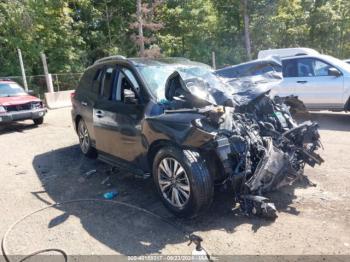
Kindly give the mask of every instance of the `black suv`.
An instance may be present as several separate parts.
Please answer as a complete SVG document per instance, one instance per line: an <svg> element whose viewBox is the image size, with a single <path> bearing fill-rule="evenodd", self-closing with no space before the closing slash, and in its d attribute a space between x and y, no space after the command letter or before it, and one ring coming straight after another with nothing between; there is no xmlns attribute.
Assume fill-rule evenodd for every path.
<svg viewBox="0 0 350 262"><path fill-rule="evenodd" d="M176 214L182 216L192 216L210 205L214 191L214 184L230 183L235 191L235 197L247 213L275 213L274 207L260 194L274 189L287 179L296 178L302 172L305 162L312 165L323 161L314 151L318 146L317 124L308 122L298 126L293 120L284 104L270 99L266 94L254 95L248 102L240 103L232 88L215 76L207 65L180 58L172 58L155 60L114 56L98 60L86 70L72 99L72 118L79 138L81 150L87 157L95 157L114 166L138 172L152 174L159 194L166 207Z"/></svg>

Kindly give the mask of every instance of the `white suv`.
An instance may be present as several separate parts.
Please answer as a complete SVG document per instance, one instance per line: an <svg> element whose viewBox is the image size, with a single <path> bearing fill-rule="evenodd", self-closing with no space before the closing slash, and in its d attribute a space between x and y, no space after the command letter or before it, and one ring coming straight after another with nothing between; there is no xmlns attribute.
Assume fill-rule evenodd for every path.
<svg viewBox="0 0 350 262"><path fill-rule="evenodd" d="M302 47L303 48L291 48L273 49L263 50L259 51L258 55L258 59L266 59L271 57L276 56L280 58L292 56L301 55L320 55L318 54L320 53L315 50L310 48L306 48Z"/></svg>
<svg viewBox="0 0 350 262"><path fill-rule="evenodd" d="M315 110L350 111L350 64L330 56L318 54L314 55L300 55L289 57L284 57L282 60L282 66L283 80L273 91L280 96L295 95L301 99L309 110Z"/></svg>

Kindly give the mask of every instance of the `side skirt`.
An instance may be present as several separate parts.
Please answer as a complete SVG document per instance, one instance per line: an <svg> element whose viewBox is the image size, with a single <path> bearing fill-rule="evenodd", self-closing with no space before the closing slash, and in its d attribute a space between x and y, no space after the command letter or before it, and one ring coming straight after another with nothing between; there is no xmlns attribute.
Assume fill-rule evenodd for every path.
<svg viewBox="0 0 350 262"><path fill-rule="evenodd" d="M103 162L113 167L114 167L123 172L127 172L131 173L135 175L135 177L145 179L149 177L150 175L149 173L145 173L145 171L127 162L116 157L100 151L98 151L98 159Z"/></svg>

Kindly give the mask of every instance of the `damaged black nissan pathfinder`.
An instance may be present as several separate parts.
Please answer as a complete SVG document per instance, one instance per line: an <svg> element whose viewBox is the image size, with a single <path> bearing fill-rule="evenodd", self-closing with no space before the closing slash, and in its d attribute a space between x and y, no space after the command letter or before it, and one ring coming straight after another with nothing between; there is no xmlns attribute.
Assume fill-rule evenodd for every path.
<svg viewBox="0 0 350 262"><path fill-rule="evenodd" d="M288 107L281 98L270 98L268 92L249 94L239 94L233 85L228 85L212 72L208 66L185 59L177 58L159 59L155 60L115 56L101 59L86 70L72 99L73 106L72 113L73 120L79 139L81 151L87 156L96 157L112 165L144 174L152 174L156 187L165 206L174 213L180 216L193 216L210 205L213 198L215 184L227 184L232 186L235 193L234 197L245 213L274 217L276 209L263 194L302 177L305 164L312 166L323 163L322 158L314 152L320 147L318 128L316 123L310 121L298 124L294 121L289 112Z"/></svg>

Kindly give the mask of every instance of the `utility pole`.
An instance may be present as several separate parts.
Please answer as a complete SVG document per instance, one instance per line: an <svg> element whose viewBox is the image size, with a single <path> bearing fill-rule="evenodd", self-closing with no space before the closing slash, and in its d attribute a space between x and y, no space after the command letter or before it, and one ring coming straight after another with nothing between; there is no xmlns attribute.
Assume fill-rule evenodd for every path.
<svg viewBox="0 0 350 262"><path fill-rule="evenodd" d="M41 53L41 57L43 65L47 87L49 93L53 93L54 91L52 80L52 78L51 74L49 74L46 58L46 55L43 53Z"/></svg>
<svg viewBox="0 0 350 262"><path fill-rule="evenodd" d="M20 63L21 70L23 83L25 90L28 91L28 87L27 83L25 70L21 51L18 47L17 52L18 50L18 55Z"/></svg>
<svg viewBox="0 0 350 262"><path fill-rule="evenodd" d="M215 71L216 69L216 56L215 51L212 51L212 66Z"/></svg>
<svg viewBox="0 0 350 262"><path fill-rule="evenodd" d="M145 49L144 43L143 28L142 10L142 0L137 0L137 12L138 30L138 34L140 49L140 56L143 57L144 57Z"/></svg>

